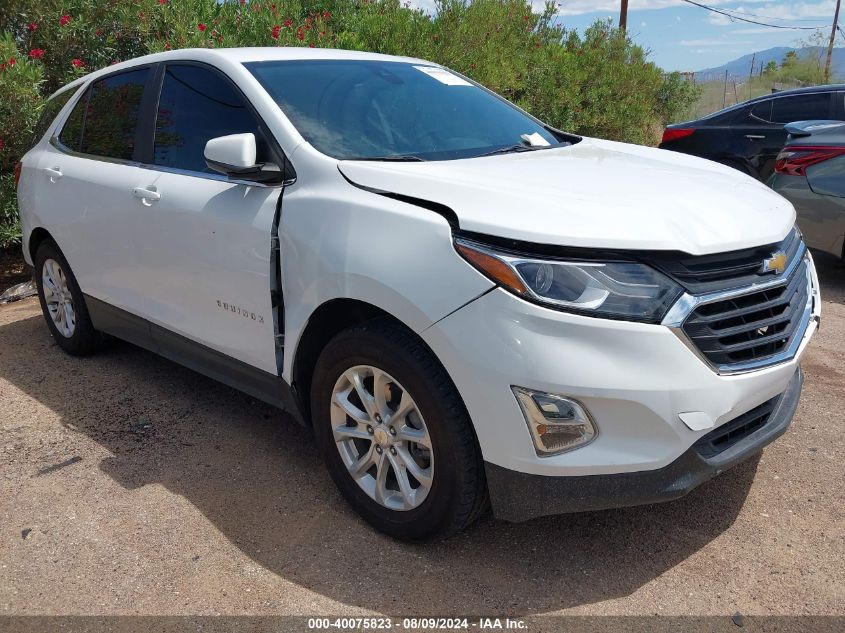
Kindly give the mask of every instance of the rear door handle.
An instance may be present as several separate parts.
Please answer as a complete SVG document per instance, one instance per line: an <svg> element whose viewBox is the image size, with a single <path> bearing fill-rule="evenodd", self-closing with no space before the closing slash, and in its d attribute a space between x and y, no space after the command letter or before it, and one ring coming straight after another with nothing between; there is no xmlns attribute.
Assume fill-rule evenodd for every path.
<svg viewBox="0 0 845 633"><path fill-rule="evenodd" d="M745 134L745 138L755 140L761 139L765 139L767 137L764 135L747 134L746 136Z"/></svg>
<svg viewBox="0 0 845 633"><path fill-rule="evenodd" d="M61 177L62 179L63 174L60 168L58 166L50 168L44 168L44 172L48 174L50 181L56 183Z"/></svg>
<svg viewBox="0 0 845 633"><path fill-rule="evenodd" d="M151 202L160 200L161 194L155 190L139 187L137 187L132 190L133 195L141 200L145 206L151 206Z"/></svg>

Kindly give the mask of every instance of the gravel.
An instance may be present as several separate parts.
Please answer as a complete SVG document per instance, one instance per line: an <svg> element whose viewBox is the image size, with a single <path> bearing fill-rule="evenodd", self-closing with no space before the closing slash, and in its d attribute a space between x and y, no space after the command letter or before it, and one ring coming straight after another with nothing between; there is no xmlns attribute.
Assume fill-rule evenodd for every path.
<svg viewBox="0 0 845 633"><path fill-rule="evenodd" d="M0 614L302 614L487 615L609 614L720 615L739 626L761 614L845 614L845 415L845 265L819 255L824 300L822 328L805 355L806 387L792 429L759 456L710 482L679 501L655 506L546 518L516 525L488 519L447 542L423 546L400 543L375 533L344 505L323 467L310 434L273 408L128 344L116 344L98 356L83 359L66 356L52 341L33 298L0 308Z"/></svg>

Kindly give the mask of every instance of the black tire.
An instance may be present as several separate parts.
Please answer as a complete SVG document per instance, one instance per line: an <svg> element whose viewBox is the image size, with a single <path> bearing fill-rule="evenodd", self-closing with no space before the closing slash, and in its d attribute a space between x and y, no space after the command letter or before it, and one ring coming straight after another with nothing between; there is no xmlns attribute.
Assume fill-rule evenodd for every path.
<svg viewBox="0 0 845 633"><path fill-rule="evenodd" d="M317 361L311 388L311 409L316 438L331 476L342 494L355 511L378 530L396 538L419 541L445 538L461 531L483 514L488 506L483 460L468 413L455 387L436 358L413 333L387 319L377 319L341 332L328 343ZM341 458L333 436L330 408L335 384L344 372L357 365L370 365L386 372L405 388L416 403L430 435L434 460L432 484L425 499L414 509L396 510L385 507L369 496L355 481Z"/></svg>
<svg viewBox="0 0 845 633"><path fill-rule="evenodd" d="M102 339L101 334L93 327L83 295L74 275L67 261L58 246L51 240L46 240L38 246L34 260L34 269L39 299L47 326L58 346L71 355L80 356L90 355L99 349ZM45 263L49 260L55 261L60 267L71 295L75 317L75 325L71 336L66 336L58 329L49 312L44 290L44 271Z"/></svg>

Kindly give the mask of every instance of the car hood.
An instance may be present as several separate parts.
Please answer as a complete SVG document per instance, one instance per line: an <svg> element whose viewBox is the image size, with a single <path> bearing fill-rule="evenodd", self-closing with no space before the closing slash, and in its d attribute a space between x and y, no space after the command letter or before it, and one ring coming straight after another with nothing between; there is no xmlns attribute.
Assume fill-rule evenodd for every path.
<svg viewBox="0 0 845 633"><path fill-rule="evenodd" d="M729 251L781 241L796 222L792 204L756 180L717 163L673 152L614 142L586 138L572 146L470 159L443 161L391 163L387 162L342 161L337 165L344 176L357 186L438 203L454 210L461 230L539 244L610 249L678 250L695 255Z"/></svg>

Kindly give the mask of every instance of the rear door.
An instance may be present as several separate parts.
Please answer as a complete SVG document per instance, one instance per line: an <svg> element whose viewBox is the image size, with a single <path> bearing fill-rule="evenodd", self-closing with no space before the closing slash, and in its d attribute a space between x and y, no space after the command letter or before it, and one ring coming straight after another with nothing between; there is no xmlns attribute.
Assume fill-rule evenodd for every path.
<svg viewBox="0 0 845 633"><path fill-rule="evenodd" d="M282 164L280 153L272 144L268 132L236 85L220 71L205 64L181 62L164 65L160 74L160 95L155 111L154 137L149 157L135 175L133 186L152 195L138 211L143 220L135 234L140 256L139 277L146 300L143 316L166 330L265 371L277 374L273 299L271 293L275 277L272 237L282 187L234 182L207 167L203 152L208 139L231 134L248 132L255 133L259 149L258 161ZM160 340L163 353L178 339Z"/></svg>
<svg viewBox="0 0 845 633"><path fill-rule="evenodd" d="M735 141L740 150L747 161L757 173L761 180L768 178L773 168L773 159L770 165L770 157L775 157L784 144L786 137L783 126L771 120L771 116L773 99L767 99L753 104L747 111L747 117L741 128L736 130Z"/></svg>
<svg viewBox="0 0 845 633"><path fill-rule="evenodd" d="M785 144L788 136L783 127L788 123L801 120L829 119L834 118L836 110L832 92L810 92L810 93L780 96L776 95L752 112L755 117L767 121L775 127L767 132L764 140L760 142L758 154L756 160L761 177L764 181L772 174L776 157Z"/></svg>
<svg viewBox="0 0 845 633"><path fill-rule="evenodd" d="M84 293L106 302L136 313L142 309L143 301L137 276L134 236L138 226L137 199L132 196L132 187L139 177L138 158L139 135L143 133L139 123L146 86L151 74L147 66L109 75L94 82L83 92L40 156L36 168L36 206L39 223L50 231L65 255Z"/></svg>

